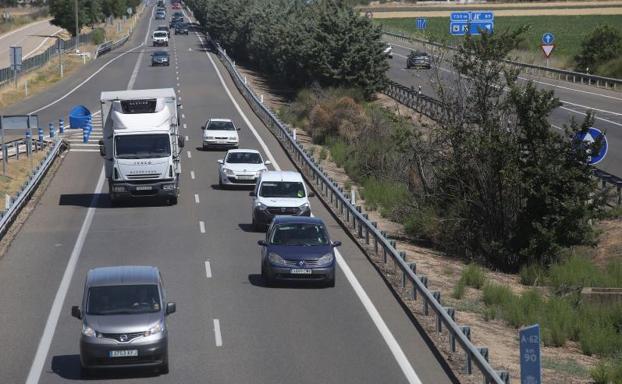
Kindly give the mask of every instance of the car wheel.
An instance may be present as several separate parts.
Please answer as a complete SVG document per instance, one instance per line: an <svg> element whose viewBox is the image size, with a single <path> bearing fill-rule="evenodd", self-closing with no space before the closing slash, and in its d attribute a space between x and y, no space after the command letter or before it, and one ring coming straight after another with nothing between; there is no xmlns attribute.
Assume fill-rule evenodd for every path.
<svg viewBox="0 0 622 384"><path fill-rule="evenodd" d="M224 189L224 185L222 181L222 179L219 173L219 189Z"/></svg>
<svg viewBox="0 0 622 384"><path fill-rule="evenodd" d="M274 281L266 270L262 261L262 267L261 272L262 278L266 287L270 287L274 285Z"/></svg>
<svg viewBox="0 0 622 384"><path fill-rule="evenodd" d="M335 277L333 274L333 277L328 279L325 284L326 287L335 287Z"/></svg>
<svg viewBox="0 0 622 384"><path fill-rule="evenodd" d="M94 376L94 370L91 368L85 367L81 365L80 368L80 377L84 379L86 379L90 378Z"/></svg>

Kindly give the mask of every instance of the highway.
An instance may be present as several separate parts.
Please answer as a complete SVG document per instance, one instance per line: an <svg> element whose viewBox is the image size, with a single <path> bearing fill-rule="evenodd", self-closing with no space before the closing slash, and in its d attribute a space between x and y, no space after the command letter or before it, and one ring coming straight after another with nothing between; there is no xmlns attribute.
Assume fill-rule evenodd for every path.
<svg viewBox="0 0 622 384"><path fill-rule="evenodd" d="M50 20L46 19L29 24L8 32L0 36L0 68L4 68L10 66L9 47L14 46L22 46L22 59L24 60L44 51L51 45L56 42L56 38L47 38L30 35L55 35L63 31L63 29L50 24Z"/></svg>
<svg viewBox="0 0 622 384"><path fill-rule="evenodd" d="M169 301L177 302L177 312L169 317L170 374L159 376L143 370L116 371L99 377L102 382L127 383L392 383L451 383L454 379L359 248L340 227L317 198L311 200L313 213L326 221L332 238L343 242L335 289L295 285L268 289L261 279L258 241L264 235L250 231L251 201L247 190L219 190L217 186L217 161L224 153L201 151L201 125L210 117L230 117L240 128L240 147L256 148L279 169L294 169L292 162L239 94L218 58L205 50L197 35L171 37L171 67L150 67L148 36L157 25L149 17L153 8L149 6L129 42L118 51L103 56L52 89L11 109L12 113L37 112L45 125L63 115L74 105L83 104L97 112L100 91L108 90L174 87L181 102L182 133L188 137L182 160L181 193L178 206L161 205L148 200L116 208L110 206L95 138L86 146L73 145L46 191L0 261L0 384L81 382L79 363L80 322L70 316L70 307L80 303L85 275L90 268L111 265L154 265L161 269Z"/></svg>
<svg viewBox="0 0 622 384"><path fill-rule="evenodd" d="M564 125L568 125L572 117L581 123L587 110L593 110L596 114L594 126L606 132L609 146L608 153L605 159L596 166L601 169L618 176L622 177L622 93L574 83L549 79L520 76L522 81L532 80L539 88L552 90L564 105L551 112L550 121L554 128L561 130ZM389 60L390 68L387 75L391 80L407 86L413 86L416 90L420 86L423 93L430 96L435 97L435 90L431 81L434 77L434 70L416 69L406 69L406 58L412 48L423 49L419 44L412 45L408 42L385 36L386 40L393 46L394 58ZM439 73L444 81L450 79L453 73L449 63L444 63L441 67Z"/></svg>

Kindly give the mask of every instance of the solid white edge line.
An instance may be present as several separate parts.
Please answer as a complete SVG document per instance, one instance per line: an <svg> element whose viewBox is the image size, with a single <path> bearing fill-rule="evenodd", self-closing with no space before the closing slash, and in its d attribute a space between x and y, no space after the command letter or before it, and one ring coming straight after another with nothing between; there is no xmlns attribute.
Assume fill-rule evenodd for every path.
<svg viewBox="0 0 622 384"><path fill-rule="evenodd" d="M48 37L46 37L39 45L25 55L23 56L22 60L24 60L26 59L34 53L38 51L42 46L48 42L50 38ZM50 35L54 36L64 30L62 29L58 29L58 30Z"/></svg>
<svg viewBox="0 0 622 384"><path fill-rule="evenodd" d="M221 332L220 327L220 323L218 319L213 319L214 328L215 342L215 343L217 347L221 347L223 345Z"/></svg>
<svg viewBox="0 0 622 384"><path fill-rule="evenodd" d="M27 114L34 114L39 112L51 106L56 104L62 100L66 98L89 81L100 72L104 69L110 64L122 57L142 47L145 44L143 43L113 58L104 64L96 71L64 95L58 99ZM148 35L150 30L151 23L151 19L153 15L153 7L152 11L152 15L149 21L149 26L145 40L146 41Z"/></svg>
<svg viewBox="0 0 622 384"><path fill-rule="evenodd" d="M192 157L191 151L187 151L187 157L190 158Z"/></svg>
<svg viewBox="0 0 622 384"><path fill-rule="evenodd" d="M195 174L193 170L190 172L191 179L195 180L193 179L195 179Z"/></svg>
<svg viewBox="0 0 622 384"><path fill-rule="evenodd" d="M69 289L72 277L74 272L87 235L93 220L94 215L96 208L95 204L99 194L102 190L105 177L104 167L102 167L96 187L84 220L70 257L54 300L32 364L27 378L25 384L35 384L39 381L51 344L65 299Z"/></svg>
<svg viewBox="0 0 622 384"><path fill-rule="evenodd" d="M212 276L211 265L209 261L205 261L205 266L206 276L207 278L211 278Z"/></svg>
<svg viewBox="0 0 622 384"><path fill-rule="evenodd" d="M204 221L200 221L199 223L200 231L201 233L205 233L205 225Z"/></svg>
<svg viewBox="0 0 622 384"><path fill-rule="evenodd" d="M410 384L421 384L421 381L400 346L377 310L349 267L346 261L337 250L335 250L337 262L344 273L350 284L386 343ZM263 140L248 119L232 95L215 63L209 54L205 52L212 64L226 92L240 115L249 127L271 161L273 166L277 170L281 170L275 159ZM195 34L204 46L203 40L195 31Z"/></svg>
<svg viewBox="0 0 622 384"><path fill-rule="evenodd" d="M198 194L194 194L195 203L199 204L200 202L199 196Z"/></svg>

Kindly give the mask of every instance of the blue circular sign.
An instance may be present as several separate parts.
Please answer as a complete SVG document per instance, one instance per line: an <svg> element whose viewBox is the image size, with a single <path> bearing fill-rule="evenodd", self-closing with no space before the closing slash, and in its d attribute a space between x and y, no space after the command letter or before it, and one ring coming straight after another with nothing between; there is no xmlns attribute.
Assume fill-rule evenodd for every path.
<svg viewBox="0 0 622 384"><path fill-rule="evenodd" d="M555 39L554 35L552 33L548 32L546 33L544 33L542 37L542 43L546 45L549 45L553 43Z"/></svg>
<svg viewBox="0 0 622 384"><path fill-rule="evenodd" d="M581 141L589 145L592 144L602 137L601 146L597 154L592 154L588 149L588 162L591 166L597 164L602 161L605 157L607 153L608 149L608 143L605 135L598 128L590 127L586 133L580 133L577 138Z"/></svg>

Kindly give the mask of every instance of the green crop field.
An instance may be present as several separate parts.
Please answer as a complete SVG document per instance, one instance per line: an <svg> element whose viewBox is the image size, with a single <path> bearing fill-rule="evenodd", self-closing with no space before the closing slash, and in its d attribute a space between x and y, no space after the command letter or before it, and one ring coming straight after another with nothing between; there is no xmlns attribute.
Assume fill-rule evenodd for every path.
<svg viewBox="0 0 622 384"><path fill-rule="evenodd" d="M543 33L550 32L554 34L556 47L553 55L558 57L571 58L580 51L581 43L587 34L599 25L609 25L616 28L622 33L622 15L569 15L565 16L512 16L495 18L495 31L499 32L505 29L514 29L522 25L529 25L530 29L524 34L525 40L520 49L536 52L541 52L540 44ZM447 43L451 45L458 45L463 38L449 36L449 17L430 17L428 21L428 26L424 34L417 30L415 18L387 19L375 19L376 23L381 24L389 31L401 31L411 35Z"/></svg>

